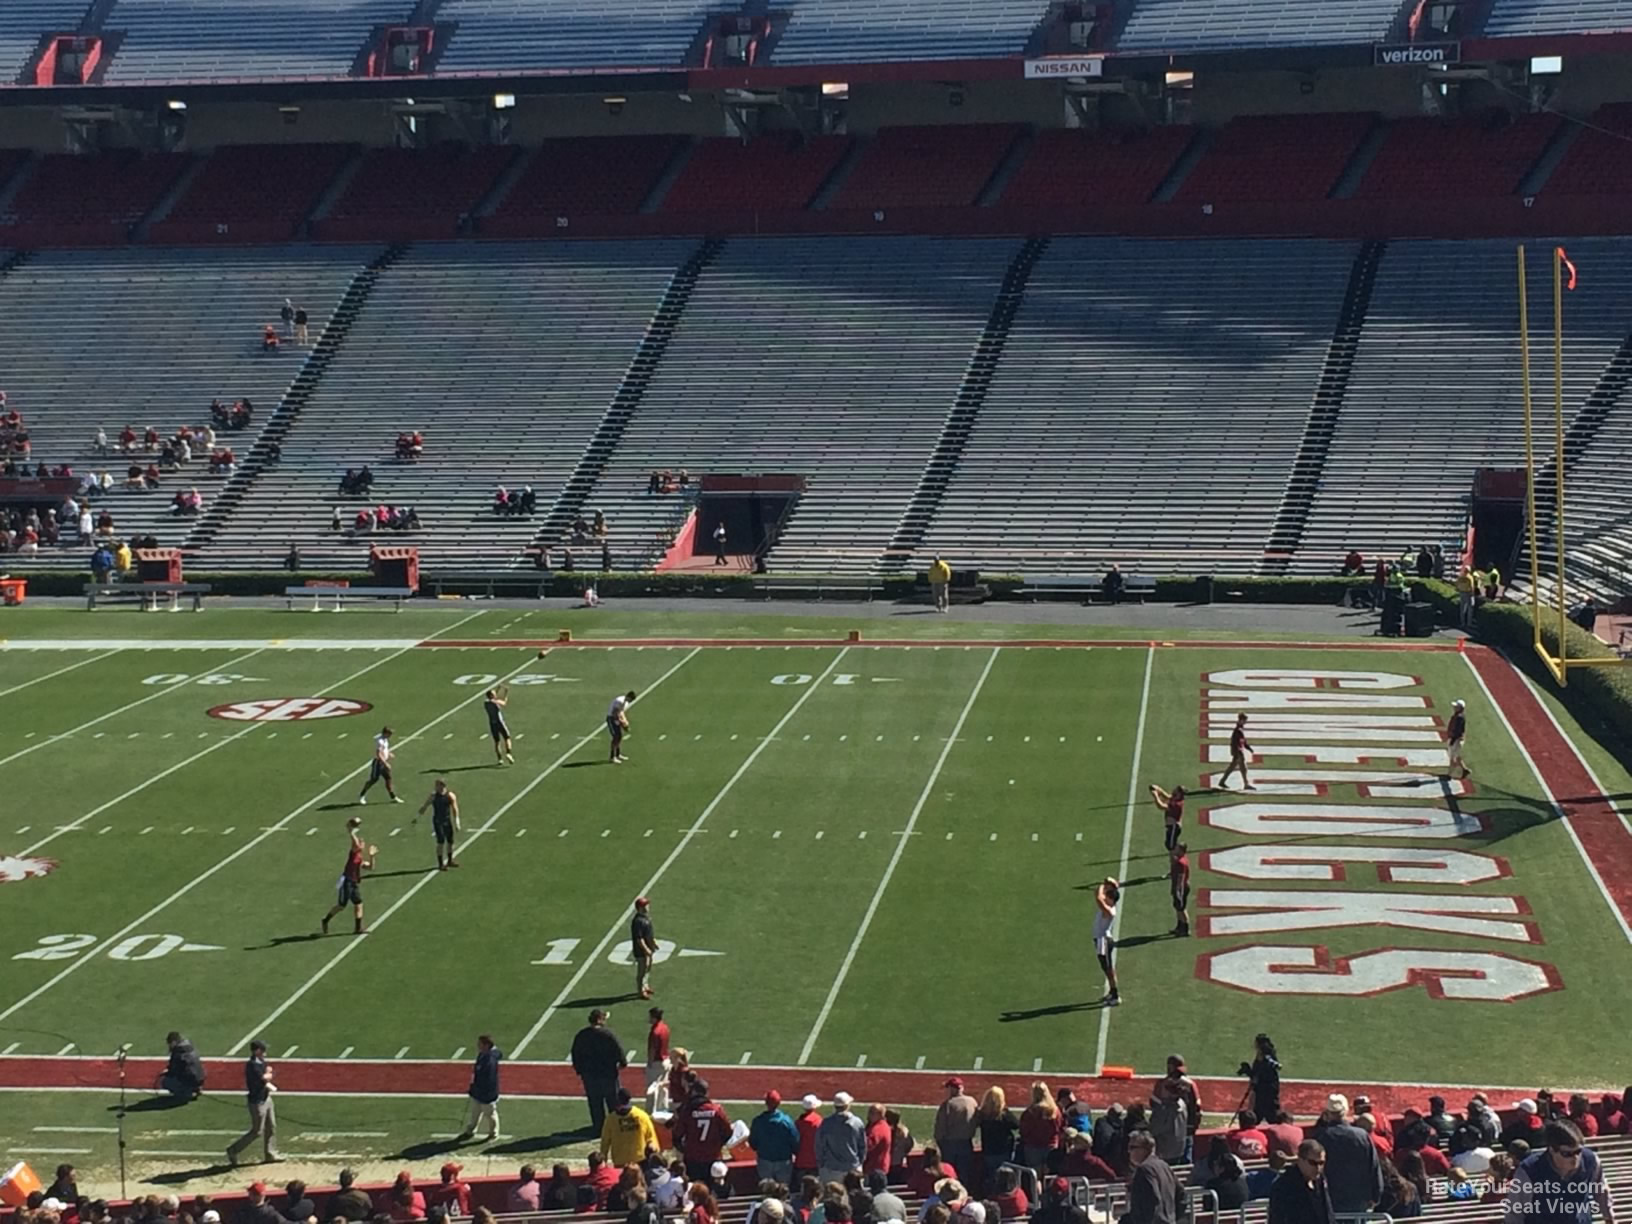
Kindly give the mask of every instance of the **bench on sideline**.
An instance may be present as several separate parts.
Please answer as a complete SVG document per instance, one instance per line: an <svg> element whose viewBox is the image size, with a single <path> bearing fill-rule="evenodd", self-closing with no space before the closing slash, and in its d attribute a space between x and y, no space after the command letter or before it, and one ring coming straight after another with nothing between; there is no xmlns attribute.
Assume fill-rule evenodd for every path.
<svg viewBox="0 0 1632 1224"><path fill-rule="evenodd" d="M285 589L286 602L289 610L293 610L296 599L310 597L313 601L311 611L322 611L324 599L333 600L332 610L338 612L343 610L346 603L352 600L378 600L389 599L395 602L395 611L400 612L403 601L412 597L416 593L412 587L375 587L337 586L290 586Z"/></svg>
<svg viewBox="0 0 1632 1224"><path fill-rule="evenodd" d="M83 590L87 600L86 611L94 611L98 603L117 603L140 602L144 611L158 611L161 596L170 595L169 611L179 611L181 595L191 595L193 612L201 611L202 597L213 591L213 585L197 583L147 582L117 585L85 584Z"/></svg>
<svg viewBox="0 0 1632 1224"><path fill-rule="evenodd" d="M882 579L865 575L833 576L825 577L809 575L756 575L754 580L756 592L768 601L777 593L814 593L818 602L827 594L836 594L854 597L859 595L870 603L875 592L883 593Z"/></svg>
<svg viewBox="0 0 1632 1224"><path fill-rule="evenodd" d="M1075 574L1022 574L1022 585L1018 593L1026 596L1034 603L1040 595L1081 596L1085 602L1115 602L1105 597L1102 576ZM1140 575L1124 575L1122 600L1135 600L1140 603L1155 594L1156 578Z"/></svg>

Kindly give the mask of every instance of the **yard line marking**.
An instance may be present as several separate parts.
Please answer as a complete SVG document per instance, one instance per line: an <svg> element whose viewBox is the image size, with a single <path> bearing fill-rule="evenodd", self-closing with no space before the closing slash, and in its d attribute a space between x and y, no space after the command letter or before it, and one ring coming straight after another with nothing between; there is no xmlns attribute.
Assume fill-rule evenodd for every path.
<svg viewBox="0 0 1632 1224"><path fill-rule="evenodd" d="M92 1149L69 1148L7 1148L7 1154L13 1156L45 1156L68 1155L84 1155L91 1154Z"/></svg>
<svg viewBox="0 0 1632 1224"><path fill-rule="evenodd" d="M300 1046L296 1044L287 1048L280 1057L286 1059L291 1057Z"/></svg>
<svg viewBox="0 0 1632 1224"><path fill-rule="evenodd" d="M315 733L313 732L308 732L303 734L302 738L303 740L312 738Z"/></svg>
<svg viewBox="0 0 1632 1224"><path fill-rule="evenodd" d="M525 835L527 831L525 828L516 830L515 837L519 838Z"/></svg>
<svg viewBox="0 0 1632 1224"><path fill-rule="evenodd" d="M76 829L102 813L145 790L206 756L239 740L261 728L261 724L251 723L241 730L218 739L215 743L151 776L97 807L58 831L19 852L24 857L42 848L62 833ZM315 696L324 696L348 684L374 669L398 657L403 651L397 651L358 670L331 685L325 685ZM201 739L209 733L201 733ZM184 833L192 831L190 826Z"/></svg>
<svg viewBox="0 0 1632 1224"><path fill-rule="evenodd" d="M141 1157L158 1158L213 1159L219 1162L221 1158L220 1151L181 1151L154 1149L131 1149L130 1155ZM304 1152L299 1154L299 1159L314 1160L340 1160L363 1159L360 1153L324 1152Z"/></svg>
<svg viewBox="0 0 1632 1224"><path fill-rule="evenodd" d="M234 1130L218 1129L164 1129L149 1132L149 1136L166 1138L183 1137L235 1137L239 1132Z"/></svg>
<svg viewBox="0 0 1632 1224"><path fill-rule="evenodd" d="M303 1139L356 1138L388 1138L388 1132L363 1131L302 1131L295 1137Z"/></svg>
<svg viewBox="0 0 1632 1224"><path fill-rule="evenodd" d="M224 829L222 835L229 835L235 831L236 826L229 826Z"/></svg>
<svg viewBox="0 0 1632 1224"><path fill-rule="evenodd" d="M69 962L53 976L0 1012L0 1021L7 1019L54 987L83 966L96 960L109 948L252 850L274 833L282 830L293 820L307 812L368 768L365 764L344 773L334 782L294 809L274 825L265 827L261 834L235 849L212 866L201 872L80 957ZM478 690L403 739L404 745L447 719L454 716L483 696ZM417 647L417 643L393 652L369 667L382 665ZM449 632L481 613L477 612L446 628ZM530 659L504 678L509 679L526 668L534 660ZM370 669L366 668L354 674L359 675Z"/></svg>
<svg viewBox="0 0 1632 1224"><path fill-rule="evenodd" d="M650 828L645 831L643 835L644 838L649 838L653 836L654 830Z"/></svg>
<svg viewBox="0 0 1632 1224"><path fill-rule="evenodd" d="M142 829L139 835L145 835L151 833L155 826L147 826Z"/></svg>
<svg viewBox="0 0 1632 1224"><path fill-rule="evenodd" d="M568 835L569 830L563 827L558 833L558 838L562 838Z"/></svg>
<svg viewBox="0 0 1632 1224"><path fill-rule="evenodd" d="M390 837L395 837L399 835L401 831L400 827L392 829L388 835Z"/></svg>
<svg viewBox="0 0 1632 1224"><path fill-rule="evenodd" d="M825 835L825 831L821 830L817 830L815 833L815 840L822 840Z"/></svg>
<svg viewBox="0 0 1632 1224"><path fill-rule="evenodd" d="M780 839L781 835L781 830L775 830L772 834L772 839L775 840Z"/></svg>
<svg viewBox="0 0 1632 1224"><path fill-rule="evenodd" d="M127 735L127 740L131 739L138 738L141 732L133 732L128 734Z"/></svg>
<svg viewBox="0 0 1632 1224"><path fill-rule="evenodd" d="M484 824L469 834L462 843L464 851L495 827L502 817L580 751L599 737L604 729L604 720L596 728L579 739L494 812ZM353 951L364 943L360 940L352 940L322 966L256 1027L238 1041L228 1052L228 1056L237 1055L260 1032L265 1031ZM376 932L394 914L440 873L431 868L370 924L369 930ZM702 650L695 647L642 691L649 693L670 678ZM484 690L479 690L455 709L485 697ZM508 681L534 661L530 659L504 678ZM401 1058L406 1051L405 1047L396 1057ZM590 960L600 957L598 951Z"/></svg>
<svg viewBox="0 0 1632 1224"><path fill-rule="evenodd" d="M118 1134L118 1127L91 1127L69 1126L55 1126L46 1125L32 1127L34 1133L85 1134Z"/></svg>
<svg viewBox="0 0 1632 1224"><path fill-rule="evenodd" d="M973 1061L972 1068L973 1070L978 1071L982 1069L984 1060L982 1056L976 1056Z"/></svg>
<svg viewBox="0 0 1632 1224"><path fill-rule="evenodd" d="M1136 733L1131 761L1130 776L1126 801L1124 829L1117 878L1119 882L1126 879L1130 855L1135 812L1139 802L1140 773L1155 651L1152 645L1147 651ZM1095 1075L1104 1064L1108 1047L1108 1030L1112 1008L1101 1008L1096 1050ZM1118 936L1124 905L1120 905L1109 934L1113 940Z"/></svg>
<svg viewBox="0 0 1632 1224"><path fill-rule="evenodd" d="M467 1048L462 1046L455 1049L455 1050L450 1057L453 1060L458 1060L463 1056Z"/></svg>
<svg viewBox="0 0 1632 1224"><path fill-rule="evenodd" d="M822 1007L802 1048L798 1062L805 1066L829 1016L906 848L910 843L910 837L956 742L999 654L999 648L993 647L913 808L905 827L906 835L899 839L832 984Z"/></svg>
<svg viewBox="0 0 1632 1224"><path fill-rule="evenodd" d="M608 827L608 829L603 829L601 836L604 839L610 836L611 831Z"/></svg>
<svg viewBox="0 0 1632 1224"><path fill-rule="evenodd" d="M744 1066L750 1064L752 1051L745 1051L741 1056L739 1060L739 1064Z"/></svg>
<svg viewBox="0 0 1632 1224"><path fill-rule="evenodd" d="M1463 659L1504 726L1552 809L1558 823L1564 826L1583 864L1626 938L1632 942L1632 927L1611 893L1563 807L1553 792L1517 731L1487 685L1483 676L1470 657L1464 653ZM1551 720L1553 715L1520 668L1504 657L1505 661L1531 689L1533 698ZM1582 766L1587 764L1554 718L1554 725L1567 745L1571 746ZM1588 775L1602 796L1609 794L1595 773L1588 768Z"/></svg>
<svg viewBox="0 0 1632 1224"><path fill-rule="evenodd" d="M1032 1073L1037 1073L1042 1071L1043 1058L1038 1057L1033 1060Z"/></svg>
<svg viewBox="0 0 1632 1224"><path fill-rule="evenodd" d="M926 1056L920 1054L915 1061L915 1070L923 1070L926 1060Z"/></svg>
<svg viewBox="0 0 1632 1224"><path fill-rule="evenodd" d="M0 1051L0 1055L9 1056L22 1044L18 1041L10 1044L2 1051Z"/></svg>
<svg viewBox="0 0 1632 1224"><path fill-rule="evenodd" d="M858 833L858 840L864 840L867 835L867 831L863 830Z"/></svg>
<svg viewBox="0 0 1632 1224"><path fill-rule="evenodd" d="M343 1059L347 1058L353 1051L355 1047L349 1045L343 1049L338 1056L338 1058Z"/></svg>
<svg viewBox="0 0 1632 1224"><path fill-rule="evenodd" d="M188 826L181 830L181 835L185 835L193 831L195 826Z"/></svg>
<svg viewBox="0 0 1632 1224"><path fill-rule="evenodd" d="M636 896L649 896L715 811L758 758L770 741L759 740L738 768L704 809L663 861L637 892ZM620 914L592 951L585 956L576 972L519 1042L512 1048L511 1057L517 1058L567 1000L571 998L588 972L598 963L613 940L626 929L626 920L620 910ZM841 648L814 683L804 687L798 698L772 729L771 736L779 734L813 695L824 687L823 683L850 650L849 646Z"/></svg>
<svg viewBox="0 0 1632 1224"><path fill-rule="evenodd" d="M92 656L72 664L0 691L0 697L6 696L96 662L112 657L119 652L117 648L107 653Z"/></svg>
<svg viewBox="0 0 1632 1224"><path fill-rule="evenodd" d="M310 836L314 835L320 830L315 826L308 829L305 836Z"/></svg>
<svg viewBox="0 0 1632 1224"><path fill-rule="evenodd" d="M31 827L31 825L26 825L21 827L17 830L17 834L20 835L27 832Z"/></svg>
<svg viewBox="0 0 1632 1224"><path fill-rule="evenodd" d="M867 1056L863 1054L858 1056L855 1066L859 1069L865 1067L867 1060Z"/></svg>
<svg viewBox="0 0 1632 1224"><path fill-rule="evenodd" d="M106 826L98 831L98 836L104 835L111 831L112 826Z"/></svg>
<svg viewBox="0 0 1632 1224"><path fill-rule="evenodd" d="M70 1053L76 1048L74 1042L70 1042L57 1052L57 1057L61 1057Z"/></svg>

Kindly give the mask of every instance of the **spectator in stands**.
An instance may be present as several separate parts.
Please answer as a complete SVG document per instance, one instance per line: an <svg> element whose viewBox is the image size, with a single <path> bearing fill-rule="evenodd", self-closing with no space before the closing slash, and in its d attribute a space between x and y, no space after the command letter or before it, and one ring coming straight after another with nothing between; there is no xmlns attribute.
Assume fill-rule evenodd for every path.
<svg viewBox="0 0 1632 1224"><path fill-rule="evenodd" d="M1444 580L1446 572L1446 562L1442 546L1436 543L1430 546L1430 550L1433 560L1431 575L1435 580Z"/></svg>
<svg viewBox="0 0 1632 1224"><path fill-rule="evenodd" d="M328 1219L338 1218L357 1224L368 1219L373 1212L372 1202L369 1195L355 1187L356 1174L351 1168L341 1170L338 1180L339 1189L329 1200L327 1214Z"/></svg>
<svg viewBox="0 0 1632 1224"><path fill-rule="evenodd" d="M202 499L195 487L185 491L178 491L173 499L172 514L180 516L196 516L202 509Z"/></svg>
<svg viewBox="0 0 1632 1224"><path fill-rule="evenodd" d="M308 343L308 315L304 307L297 306L294 313L294 337L297 344L305 347Z"/></svg>
<svg viewBox="0 0 1632 1224"><path fill-rule="evenodd" d="M1572 622L1588 633L1594 633L1597 619L1602 610L1589 593L1580 605L1571 611L1569 615Z"/></svg>
<svg viewBox="0 0 1632 1224"><path fill-rule="evenodd" d="M1387 1160L1393 1156L1393 1143L1390 1135L1379 1128L1376 1117L1371 1112L1357 1112L1354 1117L1354 1125L1369 1136L1381 1159Z"/></svg>
<svg viewBox="0 0 1632 1224"><path fill-rule="evenodd" d="M1348 550L1340 573L1344 576L1354 576L1363 574L1365 570L1363 556L1356 550L1352 548Z"/></svg>
<svg viewBox="0 0 1632 1224"><path fill-rule="evenodd" d="M113 555L105 543L93 552L90 562L90 567L94 582L99 585L107 585L113 566ZM0 544L5 541L5 533L0 530Z"/></svg>
<svg viewBox="0 0 1632 1224"><path fill-rule="evenodd" d="M81 506L76 525L80 544L87 543L91 540L94 528L93 518L89 506Z"/></svg>
<svg viewBox="0 0 1632 1224"><path fill-rule="evenodd" d="M520 494L520 513L525 516L530 516L534 514L536 509L536 493L530 485L524 485Z"/></svg>
<svg viewBox="0 0 1632 1224"><path fill-rule="evenodd" d="M718 566L728 564L726 552L727 536L725 524L722 519L716 526L712 534L715 548L715 557L714 564Z"/></svg>
<svg viewBox="0 0 1632 1224"><path fill-rule="evenodd" d="M495 514L506 517L510 512L509 497L508 492L503 485L499 485L495 491L493 501L493 509Z"/></svg>
<svg viewBox="0 0 1632 1224"><path fill-rule="evenodd" d="M150 452L154 452L160 449L161 440L157 430L150 424L145 430L143 436L143 450Z"/></svg>
<svg viewBox="0 0 1632 1224"><path fill-rule="evenodd" d="M1573 1094L1568 1098L1567 1115L1568 1120L1575 1124L1586 1138L1596 1137L1599 1133L1600 1124L1598 1118L1592 1113L1590 1100L1584 1094Z"/></svg>
<svg viewBox="0 0 1632 1224"><path fill-rule="evenodd" d="M1121 572L1118 564L1113 563L1104 575L1101 582L1102 594L1109 603L1118 604L1122 601L1125 590L1125 578Z"/></svg>
<svg viewBox="0 0 1632 1224"><path fill-rule="evenodd" d="M99 536L111 536L115 526L115 520L111 512L104 510L97 516L96 531Z"/></svg>
<svg viewBox="0 0 1632 1224"><path fill-rule="evenodd" d="M603 541L600 550L600 570L604 573L612 571L612 560L609 545Z"/></svg>
<svg viewBox="0 0 1632 1224"><path fill-rule="evenodd" d="M1022 1218L1029 1213L1030 1203L1019 1183L1019 1173L1014 1166L1005 1166L998 1170L992 1200L998 1208L999 1218L1003 1220Z"/></svg>
<svg viewBox="0 0 1632 1224"><path fill-rule="evenodd" d="M1064 1176L1051 1178L1043 1187L1041 1204L1031 1217L1033 1224L1088 1224L1089 1218L1086 1212L1071 1201L1071 1183Z"/></svg>
<svg viewBox="0 0 1632 1224"><path fill-rule="evenodd" d="M1489 1105L1488 1100L1483 1093L1475 1093L1470 1099L1467 1112L1467 1122L1477 1127L1485 1144L1493 1146L1497 1143L1501 1127L1499 1119ZM1442 1128L1441 1122L1430 1116L1427 1120L1442 1140L1447 1136L1447 1132ZM1444 1102L1438 1098L1432 1098L1430 1104L1439 1099L1442 1108ZM1455 1131L1455 1124L1452 1120L1451 1131Z"/></svg>
<svg viewBox="0 0 1632 1224"><path fill-rule="evenodd" d="M1420 546L1416 554L1414 571L1416 576L1421 579L1428 579L1433 576L1434 568L1433 554L1426 544Z"/></svg>
<svg viewBox="0 0 1632 1224"><path fill-rule="evenodd" d="M134 559L132 547L129 541L120 541L114 549L115 568L122 575L128 575L134 568Z"/></svg>
<svg viewBox="0 0 1632 1224"><path fill-rule="evenodd" d="M307 1195L305 1182L298 1179L287 1182L285 1201L276 1207L283 1219L294 1224L305 1224L308 1219L315 1215L316 1208L313 1200Z"/></svg>
<svg viewBox="0 0 1632 1224"><path fill-rule="evenodd" d="M1327 1155L1319 1140L1307 1139L1300 1144L1296 1159L1276 1178L1269 1195L1269 1224L1334 1224L1334 1204L1330 1197L1326 1175Z"/></svg>
<svg viewBox="0 0 1632 1224"><path fill-rule="evenodd" d="M1501 1145L1505 1147L1515 1140L1522 1140L1534 1147L1545 1125L1539 1115L1537 1100L1526 1098L1517 1102L1515 1118L1503 1128L1500 1138Z"/></svg>
<svg viewBox="0 0 1632 1224"><path fill-rule="evenodd" d="M283 325L285 336L292 338L294 334L294 323L295 311L291 299L285 297L279 311L279 317Z"/></svg>
<svg viewBox="0 0 1632 1224"><path fill-rule="evenodd" d="M648 487L648 494L654 494L659 493L663 489L665 473L661 473L657 470L653 469L649 476Z"/></svg>
<svg viewBox="0 0 1632 1224"><path fill-rule="evenodd" d="M261 348L263 352L276 352L279 347L279 338L275 326L269 323L263 327Z"/></svg>
<svg viewBox="0 0 1632 1224"><path fill-rule="evenodd" d="M1031 1102L1020 1116L1018 1126L1022 1156L1025 1164L1041 1177L1046 1172L1048 1157L1059 1147L1064 1125L1064 1117L1046 1082L1038 1081L1031 1085Z"/></svg>
<svg viewBox="0 0 1632 1224"><path fill-rule="evenodd" d="M249 399L245 398L235 402L229 415L229 424L231 429L240 430L246 428L252 420L253 408L252 403Z"/></svg>
<svg viewBox="0 0 1632 1224"><path fill-rule="evenodd" d="M1224 1137L1229 1151L1244 1160L1254 1160L1266 1157L1270 1149L1269 1136L1260 1128L1258 1117L1248 1108L1239 1112L1236 1118L1236 1126Z"/></svg>
<svg viewBox="0 0 1632 1224"><path fill-rule="evenodd" d="M1458 1127L1457 1120L1447 1112L1445 1099L1441 1096L1435 1095L1429 1098L1429 1110L1424 1120L1434 1135L1436 1143L1442 1145L1448 1142ZM1470 1103L1470 1117L1474 1110L1474 1100L1482 1104L1485 1098L1477 1094ZM1492 1130L1490 1137L1494 1141L1496 1131Z"/></svg>
<svg viewBox="0 0 1632 1224"><path fill-rule="evenodd" d="M1544 1134L1545 1150L1534 1152L1518 1164L1503 1204L1506 1218L1542 1222L1546 1224L1585 1223L1591 1219L1594 1203L1604 1224L1615 1224L1616 1215L1611 1192L1596 1152L1584 1146L1582 1131L1566 1118L1546 1123Z"/></svg>
<svg viewBox="0 0 1632 1224"><path fill-rule="evenodd" d="M144 488L151 490L158 488L162 479L162 474L157 464L151 463L141 473Z"/></svg>
<svg viewBox="0 0 1632 1224"><path fill-rule="evenodd" d="M209 406L211 420L213 424L226 428L231 421L227 407L216 397Z"/></svg>
<svg viewBox="0 0 1632 1224"><path fill-rule="evenodd" d="M510 1188L507 1194L506 1210L511 1213L537 1213L541 1208L541 1189L534 1166L525 1163L520 1169L517 1183Z"/></svg>
<svg viewBox="0 0 1632 1224"><path fill-rule="evenodd" d="M593 534L596 539L605 539L608 535L608 525L603 511L597 509L594 513L592 529Z"/></svg>
<svg viewBox="0 0 1632 1224"><path fill-rule="evenodd" d="M876 1171L887 1172L890 1166L891 1158L892 1132L890 1125L886 1119L884 1107L880 1104L869 1105L865 1122L864 1141L865 1145L862 1171L864 1175Z"/></svg>
<svg viewBox="0 0 1632 1224"><path fill-rule="evenodd" d="M1169 1165L1156 1154L1154 1137L1147 1131L1140 1130L1130 1135L1128 1142L1128 1159L1132 1169L1128 1187L1129 1212L1121 1219L1127 1224L1173 1224L1184 1212L1184 1193Z"/></svg>
<svg viewBox="0 0 1632 1224"><path fill-rule="evenodd" d="M1385 1213L1395 1219L1420 1217L1422 1213L1422 1197L1413 1183L1399 1172L1391 1162L1383 1161L1382 1168L1383 1193L1377 1208L1380 1213Z"/></svg>
<svg viewBox="0 0 1632 1224"><path fill-rule="evenodd" d="M1333 1209L1340 1214L1360 1214L1370 1211L1381 1197L1383 1187L1379 1155L1368 1134L1347 1121L1349 1102L1343 1094L1333 1093L1329 1097L1314 1131L1326 1152L1326 1173Z"/></svg>
<svg viewBox="0 0 1632 1224"><path fill-rule="evenodd" d="M843 1182L846 1174L860 1171L866 1154L865 1124L851 1110L853 1099L849 1093L841 1091L834 1095L832 1113L822 1121L817 1134L816 1150L819 1180L824 1184L831 1181Z"/></svg>
<svg viewBox="0 0 1632 1224"><path fill-rule="evenodd" d="M1259 1120L1259 1129L1263 1131L1268 1141L1270 1154L1278 1151L1288 1158L1295 1157L1298 1146L1304 1137L1302 1127L1295 1122L1290 1114L1282 1110L1277 1113L1274 1123Z"/></svg>
<svg viewBox="0 0 1632 1224"><path fill-rule="evenodd" d="M301 556L297 542L291 541L284 560L284 566L287 572L298 572L301 567Z"/></svg>

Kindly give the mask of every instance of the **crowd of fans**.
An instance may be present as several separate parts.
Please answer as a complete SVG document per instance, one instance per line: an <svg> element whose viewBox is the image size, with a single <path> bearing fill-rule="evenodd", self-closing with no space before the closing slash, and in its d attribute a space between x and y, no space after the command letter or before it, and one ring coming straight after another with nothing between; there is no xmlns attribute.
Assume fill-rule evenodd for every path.
<svg viewBox="0 0 1632 1224"><path fill-rule="evenodd" d="M536 512L536 494L530 485L524 485L519 489L507 489L501 484L495 491L493 506L495 514L507 517L519 516L528 517Z"/></svg>
<svg viewBox="0 0 1632 1224"><path fill-rule="evenodd" d="M689 472L682 467L677 473L669 469L653 470L650 474L648 484L648 492L654 494L669 495L686 490L692 482Z"/></svg>
<svg viewBox="0 0 1632 1224"><path fill-rule="evenodd" d="M401 462L416 462L424 454L424 440L421 431L415 431L399 433L395 443L395 458Z"/></svg>

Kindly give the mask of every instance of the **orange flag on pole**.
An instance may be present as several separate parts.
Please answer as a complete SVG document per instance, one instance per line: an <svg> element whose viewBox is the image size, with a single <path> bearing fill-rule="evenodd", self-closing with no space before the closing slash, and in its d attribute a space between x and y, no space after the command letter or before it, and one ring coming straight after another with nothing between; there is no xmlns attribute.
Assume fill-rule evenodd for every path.
<svg viewBox="0 0 1632 1224"><path fill-rule="evenodd" d="M1565 249L1561 246L1556 249L1557 255L1568 275L1566 286L1571 292L1577 288L1578 276L1576 266L1569 258Z"/></svg>

